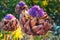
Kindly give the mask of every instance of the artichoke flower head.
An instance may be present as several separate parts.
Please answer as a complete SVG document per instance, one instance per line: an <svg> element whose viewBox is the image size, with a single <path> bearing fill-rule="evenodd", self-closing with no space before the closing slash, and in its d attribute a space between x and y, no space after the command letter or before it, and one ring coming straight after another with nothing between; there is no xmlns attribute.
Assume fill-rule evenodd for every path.
<svg viewBox="0 0 60 40"><path fill-rule="evenodd" d="M11 14L7 14L2 20L1 25L2 23L1 27L3 30L8 31L15 31L18 27L18 21L15 17L15 16Z"/></svg>
<svg viewBox="0 0 60 40"><path fill-rule="evenodd" d="M20 26L18 21L15 16L11 14L7 14L3 19L1 23L2 24L1 27L5 32L6 33L11 32L10 35L11 33L10 37L17 38L23 38L23 33Z"/></svg>
<svg viewBox="0 0 60 40"><path fill-rule="evenodd" d="M7 20L11 20L15 18L16 17L11 14L8 14L3 18Z"/></svg>
<svg viewBox="0 0 60 40"><path fill-rule="evenodd" d="M33 7L29 9L29 15L31 15L33 17L43 17L45 14L44 10L37 5L33 6Z"/></svg>
<svg viewBox="0 0 60 40"><path fill-rule="evenodd" d="M27 4L26 6L25 2L21 1L16 5L15 11L17 12L15 13L19 13L18 14L24 10L27 10Z"/></svg>

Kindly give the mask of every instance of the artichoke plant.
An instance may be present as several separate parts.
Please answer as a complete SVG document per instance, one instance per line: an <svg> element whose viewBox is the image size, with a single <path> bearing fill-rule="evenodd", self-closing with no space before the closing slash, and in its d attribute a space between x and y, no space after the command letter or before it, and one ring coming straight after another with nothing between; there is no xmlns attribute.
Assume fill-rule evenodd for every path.
<svg viewBox="0 0 60 40"><path fill-rule="evenodd" d="M5 39L3 40L7 40L11 39L12 40L14 38L11 38L15 35L16 35L17 32L19 36L20 35L22 38L23 34L20 27L18 20L18 18L17 20L15 16L11 14L8 14L2 19L1 24L1 29L5 31L4 36ZM11 36L7 37L9 36L5 33L9 33L7 32L11 32L11 34L8 34ZM19 35L19 33L20 33L20 34ZM17 37L18 37L18 36L17 35ZM7 38L8 38L9 39L7 39Z"/></svg>
<svg viewBox="0 0 60 40"><path fill-rule="evenodd" d="M20 21L20 16L21 14L25 14L26 17L29 17L27 16L28 14L28 7L25 2L21 1L16 5L15 11L18 15L19 23ZM30 40L31 36L26 34L24 34L23 40ZM21 24L20 25L21 27Z"/></svg>
<svg viewBox="0 0 60 40"><path fill-rule="evenodd" d="M48 13L44 12L44 10L37 5L34 6L28 10L28 15L26 15L29 17L25 17L27 16L25 15L26 13L24 13L20 14L20 23L23 30L23 32L27 33L25 34L34 35L44 35L53 27L53 23L51 19L47 14Z"/></svg>
<svg viewBox="0 0 60 40"><path fill-rule="evenodd" d="M26 4L24 2L20 1L16 6L15 10L16 12L19 16L18 15L19 19L21 28L22 26L22 31L27 34L30 35L35 35L33 36L38 35L44 35L53 27L53 23L51 19L47 14L48 13L44 12L43 8L41 8L37 5L36 5L29 9L28 8Z"/></svg>
<svg viewBox="0 0 60 40"><path fill-rule="evenodd" d="M15 18L16 17L11 14L7 14L2 20L1 25L2 23L1 27L3 30L8 31L15 31L18 27L18 20Z"/></svg>
<svg viewBox="0 0 60 40"><path fill-rule="evenodd" d="M25 2L21 1L16 5L15 11L18 15L18 20L20 16L20 15L22 12L23 11L27 11L28 9L27 4L26 6Z"/></svg>

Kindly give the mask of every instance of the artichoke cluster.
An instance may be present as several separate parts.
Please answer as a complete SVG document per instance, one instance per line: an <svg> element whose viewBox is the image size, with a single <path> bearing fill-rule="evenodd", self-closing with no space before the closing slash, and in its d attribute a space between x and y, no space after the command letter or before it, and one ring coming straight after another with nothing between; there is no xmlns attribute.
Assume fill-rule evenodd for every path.
<svg viewBox="0 0 60 40"><path fill-rule="evenodd" d="M18 27L18 20L15 18L16 17L11 14L8 14L2 19L1 24L1 28L6 31L15 31Z"/></svg>
<svg viewBox="0 0 60 40"><path fill-rule="evenodd" d="M26 34L33 35L45 35L50 29L51 31L52 26L53 28L53 23L51 19L47 14L48 13L44 12L43 8L41 8L37 5L36 5L29 9L28 8L26 4L24 2L20 1L16 6L16 9L15 7L16 12L19 16L20 25L22 29L22 31L26 33Z"/></svg>
<svg viewBox="0 0 60 40"><path fill-rule="evenodd" d="M28 9L27 5L23 1L21 1L16 5L15 11L18 15L21 15L19 17L20 20L19 20L19 23L18 23L18 20L15 18L15 16L12 15L12 14L7 14L3 19L1 23L2 24L1 27L3 30L6 30L6 31L15 31L18 28L18 25L20 23L20 26L21 26L23 32L30 35L46 35L48 33L48 31L51 31L51 29L53 28L54 25L53 25L53 22L52 20L43 9L43 8L40 7L38 5L35 5L29 9ZM55 30L55 29L54 29ZM57 30L57 29L56 30ZM53 31L53 30L52 31Z"/></svg>

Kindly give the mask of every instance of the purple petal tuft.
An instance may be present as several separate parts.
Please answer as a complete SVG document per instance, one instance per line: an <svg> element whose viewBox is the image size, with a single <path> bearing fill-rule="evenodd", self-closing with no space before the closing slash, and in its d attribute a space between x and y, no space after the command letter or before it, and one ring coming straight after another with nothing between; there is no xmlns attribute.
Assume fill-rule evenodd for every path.
<svg viewBox="0 0 60 40"><path fill-rule="evenodd" d="M7 20L10 20L15 18L16 17L11 14L7 14L4 18Z"/></svg>
<svg viewBox="0 0 60 40"><path fill-rule="evenodd" d="M44 10L38 6L36 5L34 6L33 7L29 9L29 14L33 17L40 17L44 16Z"/></svg>
<svg viewBox="0 0 60 40"><path fill-rule="evenodd" d="M21 7L26 5L25 2L21 1L17 4L20 6L21 6Z"/></svg>

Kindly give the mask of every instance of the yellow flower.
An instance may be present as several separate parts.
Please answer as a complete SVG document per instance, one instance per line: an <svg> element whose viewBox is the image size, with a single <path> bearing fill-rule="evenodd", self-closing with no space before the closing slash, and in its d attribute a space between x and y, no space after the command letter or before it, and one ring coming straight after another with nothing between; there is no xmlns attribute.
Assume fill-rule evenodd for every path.
<svg viewBox="0 0 60 40"><path fill-rule="evenodd" d="M38 0L31 0L35 3L38 3L40 1Z"/></svg>
<svg viewBox="0 0 60 40"><path fill-rule="evenodd" d="M4 36L2 35L4 34L0 34L0 37Z"/></svg>
<svg viewBox="0 0 60 40"><path fill-rule="evenodd" d="M13 32L15 38L23 38L23 31L22 33L21 28L18 28L17 30Z"/></svg>
<svg viewBox="0 0 60 40"><path fill-rule="evenodd" d="M48 1L44 0L46 1L42 1L42 5L45 6L49 5L48 4Z"/></svg>

